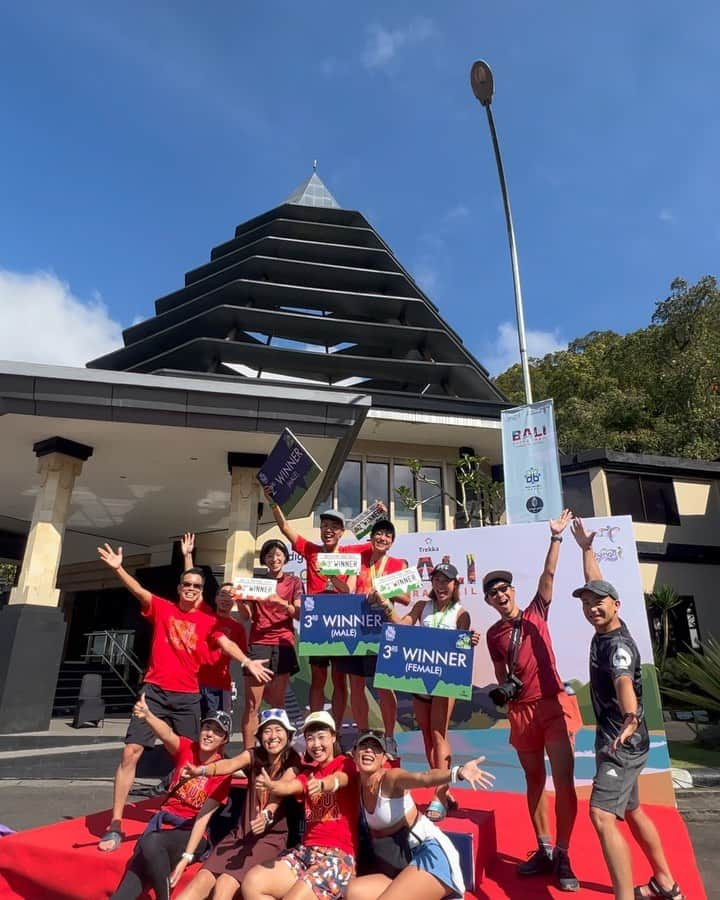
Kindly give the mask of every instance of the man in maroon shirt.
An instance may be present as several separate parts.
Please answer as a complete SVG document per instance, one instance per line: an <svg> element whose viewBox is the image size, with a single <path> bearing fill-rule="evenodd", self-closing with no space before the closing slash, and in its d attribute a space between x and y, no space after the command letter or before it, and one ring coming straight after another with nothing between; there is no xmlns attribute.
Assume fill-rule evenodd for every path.
<svg viewBox="0 0 720 900"><path fill-rule="evenodd" d="M97 548L102 561L113 570L123 585L140 603L143 616L151 622L153 629L150 658L141 690L152 713L170 726L176 734L195 740L200 722L200 700L198 673L201 663L208 661L211 649L218 647L245 666L251 662L246 654L219 629L214 614L202 601L203 577L201 570L192 568L183 572L178 589L178 602L174 603L151 593L123 568L122 546L116 551L107 544ZM143 720L132 717L125 739L125 747L115 776L112 819L98 846L102 851L115 851L122 841L122 815L127 797L134 780L137 764L145 748L154 746L155 735Z"/></svg>
<svg viewBox="0 0 720 900"><path fill-rule="evenodd" d="M498 570L487 573L482 582L486 602L500 614L500 619L487 631L487 643L498 683L502 686L514 678L519 681L514 695L507 704L510 727L510 742L516 750L526 778L528 807L539 846L527 861L518 866L518 874L530 876L555 871L559 887L567 891L578 891L579 884L571 868L568 855L569 843L577 812L577 802L574 785L574 736L582 722L576 698L567 694L558 672L547 620L563 532L572 518L570 510L564 510L558 520L550 520L550 544L535 596L525 611L518 607L510 571ZM546 771L544 757L546 751L548 755L556 796L557 841L553 852L545 795ZM513 647L516 643L517 651L513 661Z"/></svg>

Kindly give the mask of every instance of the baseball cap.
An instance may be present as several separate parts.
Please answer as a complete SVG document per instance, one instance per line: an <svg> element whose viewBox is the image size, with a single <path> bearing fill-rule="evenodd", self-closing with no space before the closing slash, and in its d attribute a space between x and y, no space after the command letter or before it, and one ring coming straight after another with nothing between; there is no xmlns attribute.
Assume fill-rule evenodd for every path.
<svg viewBox="0 0 720 900"><path fill-rule="evenodd" d="M262 729L268 724L275 723L282 725L288 733L291 738L297 729L290 723L287 713L284 709L271 708L262 710L259 714L258 719L258 726L255 733L256 738L258 738Z"/></svg>
<svg viewBox="0 0 720 900"><path fill-rule="evenodd" d="M331 714L323 710L312 712L306 717L301 730L304 734L311 726L321 726L330 729L333 733L337 732L335 721Z"/></svg>
<svg viewBox="0 0 720 900"><path fill-rule="evenodd" d="M440 563L433 568L430 574L431 579L436 574L443 575L450 580L458 580L458 570L452 563Z"/></svg>
<svg viewBox="0 0 720 900"><path fill-rule="evenodd" d="M483 589L484 593L487 593L492 584L498 582L503 581L512 584L513 576L511 572L507 570L495 570L487 573L483 579Z"/></svg>
<svg viewBox="0 0 720 900"><path fill-rule="evenodd" d="M384 737L380 732L370 730L360 733L355 741L354 746L356 748L360 746L364 742L372 740L379 745L384 753L387 753L386 744Z"/></svg>
<svg viewBox="0 0 720 900"><path fill-rule="evenodd" d="M380 531L387 531L391 533L394 540L396 533L396 529L392 522L387 519L383 518L376 521L372 526L370 533L371 536Z"/></svg>
<svg viewBox="0 0 720 900"><path fill-rule="evenodd" d="M225 733L228 738L230 737L232 729L232 718L228 713L221 710L219 710L209 714L202 719L201 726L208 722L212 722L218 725Z"/></svg>
<svg viewBox="0 0 720 900"><path fill-rule="evenodd" d="M581 597L582 593L586 591L590 591L600 597L610 596L614 600L619 601L619 594L615 587L610 583L604 580L598 579L594 579L589 581L584 585L573 591L572 597Z"/></svg>
<svg viewBox="0 0 720 900"><path fill-rule="evenodd" d="M338 511L333 509L322 511L319 516L320 520L325 519L330 519L339 522L343 529L345 529L345 519L343 515Z"/></svg>
<svg viewBox="0 0 720 900"><path fill-rule="evenodd" d="M264 563L264 558L269 551L275 549L279 549L284 555L286 563L289 559L289 552L285 543L277 539L271 539L264 542L259 553L259 559L261 563Z"/></svg>

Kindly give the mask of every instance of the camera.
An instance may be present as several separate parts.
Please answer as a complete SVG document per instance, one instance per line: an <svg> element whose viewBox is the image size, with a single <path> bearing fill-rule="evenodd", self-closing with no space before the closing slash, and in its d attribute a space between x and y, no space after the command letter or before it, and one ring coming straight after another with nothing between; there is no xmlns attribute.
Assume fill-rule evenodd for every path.
<svg viewBox="0 0 720 900"><path fill-rule="evenodd" d="M511 674L506 681L489 691L489 696L496 706L501 707L505 706L511 701L517 699L523 687L523 682L515 675Z"/></svg>

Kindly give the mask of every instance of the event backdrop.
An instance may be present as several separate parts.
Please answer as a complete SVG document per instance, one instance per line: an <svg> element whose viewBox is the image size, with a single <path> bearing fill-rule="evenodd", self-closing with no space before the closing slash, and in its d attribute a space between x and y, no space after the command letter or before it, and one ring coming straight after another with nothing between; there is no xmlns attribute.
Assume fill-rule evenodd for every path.
<svg viewBox="0 0 720 900"><path fill-rule="evenodd" d="M520 605L525 607L533 598L549 545L549 527L547 522L399 535L390 553L417 567L425 585L414 597L419 600L428 589L431 567L443 561L453 562L462 577L461 602L471 615L472 627L484 633L474 656L472 701L457 701L452 723L453 730L486 731L478 737L469 733L453 736L453 748L466 744L487 749L488 756L509 752L508 761L515 759L511 751L507 751L507 720L487 696L487 688L496 683L484 636L498 615L485 603L482 592L483 573L493 569L510 569ZM659 802L674 803L669 774L669 764L647 618L630 516L585 519L586 528L597 531L594 547L604 577L617 587L622 601L621 615L639 647L643 665L644 699L649 729L654 732L650 759L644 777L644 796ZM561 548L549 621L560 675L576 692L586 726L578 737L576 752L576 778L580 786L588 784L594 771L593 758L594 722L588 688L588 655L593 629L583 616L580 601L572 597L572 591L584 583L581 552L567 528ZM408 695L400 695L399 725L410 733L400 736L401 751L422 760L422 750L412 716L412 703ZM516 767L514 773L503 772L503 790L522 790L522 775ZM303 560L293 554L288 569L303 575ZM298 702L305 703L303 684L298 684Z"/></svg>

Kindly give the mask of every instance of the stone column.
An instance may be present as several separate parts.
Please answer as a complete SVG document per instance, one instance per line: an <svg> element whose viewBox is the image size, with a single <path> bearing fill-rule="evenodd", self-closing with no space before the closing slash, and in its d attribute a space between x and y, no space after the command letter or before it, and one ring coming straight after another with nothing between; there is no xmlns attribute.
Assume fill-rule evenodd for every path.
<svg viewBox="0 0 720 900"><path fill-rule="evenodd" d="M258 505L262 497L256 477L257 471L266 459L264 455L256 454L228 453L228 467L231 477L231 491L229 517L225 559L225 580L230 581L239 576L251 576L253 572L258 519Z"/></svg>
<svg viewBox="0 0 720 900"><path fill-rule="evenodd" d="M75 482L84 462L92 455L93 448L59 437L53 437L37 443L32 447L38 459L39 487L18 585L12 590L8 605L0 611L0 733L15 733L28 730L46 730L49 724L63 645L65 626L64 616L58 607L59 591L55 586L61 557L63 537Z"/></svg>

